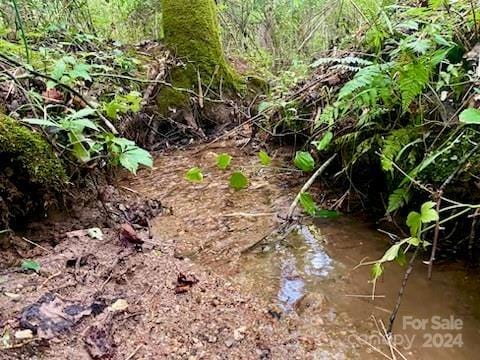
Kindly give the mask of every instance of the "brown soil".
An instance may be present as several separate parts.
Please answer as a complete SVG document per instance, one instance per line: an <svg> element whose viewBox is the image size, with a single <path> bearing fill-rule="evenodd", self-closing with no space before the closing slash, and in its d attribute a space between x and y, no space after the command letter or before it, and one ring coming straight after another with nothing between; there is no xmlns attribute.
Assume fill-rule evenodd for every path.
<svg viewBox="0 0 480 360"><path fill-rule="evenodd" d="M250 177L250 190L237 192L228 189L228 173L215 168L215 155L209 150L198 154L192 150L175 152L159 158L152 173L142 172L136 180L125 180L120 198L115 191L106 191L104 204L113 214L114 227L104 227L109 222L101 211L89 208L67 220L45 222L29 235L30 240L44 239L36 247L18 238L14 241L12 247L0 253L0 324L2 343L1 359L86 359L93 358L130 359L210 359L307 358L313 341L295 335L295 318L279 318L267 303L248 295L222 277L191 261L187 256L192 256L209 263L233 261L242 249L264 236L275 224L275 216L265 214L272 212L272 204L289 200L280 196L279 187L268 187L274 169L262 169L251 155L241 161L239 148L228 147L219 149L234 156L233 168L241 167ZM205 182L195 186L183 180L184 171L195 165L204 166ZM160 200L167 209L152 222L151 235L144 223L156 214L146 199ZM20 258L36 260L41 266L39 273L19 268ZM102 227L103 239L95 239L88 227ZM34 331L21 340L14 337L24 335L27 328ZM119 225L126 219L133 224L133 228Z"/></svg>

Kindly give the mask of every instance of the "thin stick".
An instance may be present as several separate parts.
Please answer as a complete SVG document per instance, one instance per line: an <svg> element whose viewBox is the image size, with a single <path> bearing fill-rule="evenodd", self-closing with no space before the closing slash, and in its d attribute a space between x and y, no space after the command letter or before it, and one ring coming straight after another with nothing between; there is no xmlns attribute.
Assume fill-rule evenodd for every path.
<svg viewBox="0 0 480 360"><path fill-rule="evenodd" d="M344 296L348 297L363 298L368 298L372 299L373 296L373 299L378 298L384 298L387 296L383 295L374 295L372 296L371 294L367 295L345 294Z"/></svg>
<svg viewBox="0 0 480 360"><path fill-rule="evenodd" d="M323 173L331 162L336 158L337 154L334 154L316 171L304 185L295 198L290 207L286 218L287 220L291 220L293 216L293 214L297 206L300 199L301 195L309 189L316 179L319 176Z"/></svg>
<svg viewBox="0 0 480 360"><path fill-rule="evenodd" d="M21 238L21 239L28 243L45 251L50 252L50 250L30 240L24 237Z"/></svg>
<svg viewBox="0 0 480 360"><path fill-rule="evenodd" d="M391 334L392 333L393 325L399 310L404 293L408 280L410 275L413 270L414 262L419 250L419 247L416 247L415 251L410 260L408 266L407 270L405 272L401 287L399 291L396 303L394 309L391 314L388 327L387 334Z"/></svg>
<svg viewBox="0 0 480 360"><path fill-rule="evenodd" d="M433 265L435 259L437 246L439 237L440 229L440 218L438 217L435 227L431 253L428 266L428 277L429 281L432 277L432 273ZM437 214L439 214L441 202L442 190L440 190L438 199L437 200L436 208Z"/></svg>
<svg viewBox="0 0 480 360"><path fill-rule="evenodd" d="M136 354L143 346L143 344L139 345L129 356L127 356L125 360L129 360L133 358Z"/></svg>

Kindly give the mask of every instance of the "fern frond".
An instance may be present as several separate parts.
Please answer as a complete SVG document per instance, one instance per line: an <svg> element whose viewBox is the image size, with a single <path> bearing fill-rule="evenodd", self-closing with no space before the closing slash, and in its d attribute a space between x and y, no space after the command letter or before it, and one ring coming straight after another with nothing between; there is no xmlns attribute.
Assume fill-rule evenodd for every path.
<svg viewBox="0 0 480 360"><path fill-rule="evenodd" d="M410 200L411 195L409 189L407 188L398 188L389 196L388 203L387 212L391 213L392 212L402 207L407 204Z"/></svg>
<svg viewBox="0 0 480 360"><path fill-rule="evenodd" d="M398 86L402 100L402 107L403 111L407 111L409 107L416 97L420 95L428 83L431 72L431 67L423 62L414 62L403 65L398 73Z"/></svg>

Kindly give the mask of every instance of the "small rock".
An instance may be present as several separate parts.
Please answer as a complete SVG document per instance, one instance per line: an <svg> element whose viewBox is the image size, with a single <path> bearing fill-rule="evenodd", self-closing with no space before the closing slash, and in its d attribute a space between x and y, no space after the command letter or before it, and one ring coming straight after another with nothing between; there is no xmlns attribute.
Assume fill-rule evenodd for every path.
<svg viewBox="0 0 480 360"><path fill-rule="evenodd" d="M26 330L20 330L15 332L15 335L14 335L17 340L24 340L33 338L33 334L32 330L28 329Z"/></svg>
<svg viewBox="0 0 480 360"><path fill-rule="evenodd" d="M234 338L236 341L240 341L244 339L245 335L243 334L245 333L247 328L244 326L239 328L238 328L234 330Z"/></svg>
<svg viewBox="0 0 480 360"><path fill-rule="evenodd" d="M111 311L116 312L124 311L128 308L128 304L126 300L124 299L119 299L115 301L109 308Z"/></svg>
<svg viewBox="0 0 480 360"><path fill-rule="evenodd" d="M6 292L3 294L12 300L16 302L20 300L21 300L22 296L19 294L7 292Z"/></svg>
<svg viewBox="0 0 480 360"><path fill-rule="evenodd" d="M234 345L235 341L233 338L230 338L225 341L225 345L230 348L231 347Z"/></svg>

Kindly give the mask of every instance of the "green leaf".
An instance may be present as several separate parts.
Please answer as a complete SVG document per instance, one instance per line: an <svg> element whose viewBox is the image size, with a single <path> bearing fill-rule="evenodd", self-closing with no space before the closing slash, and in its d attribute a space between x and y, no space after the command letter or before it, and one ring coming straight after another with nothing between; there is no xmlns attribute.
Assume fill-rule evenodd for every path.
<svg viewBox="0 0 480 360"><path fill-rule="evenodd" d="M72 151L75 157L81 162L85 163L91 160L90 152L87 150L82 142L84 139L83 134L73 131L68 133L69 141L72 147Z"/></svg>
<svg viewBox="0 0 480 360"><path fill-rule="evenodd" d="M339 217L341 214L340 212L332 210L322 209L318 209L315 214L314 217L319 218L330 219Z"/></svg>
<svg viewBox="0 0 480 360"><path fill-rule="evenodd" d="M392 261L396 259L400 250L401 244L394 244L386 251L384 255L380 261L381 263L385 262L389 262Z"/></svg>
<svg viewBox="0 0 480 360"><path fill-rule="evenodd" d="M400 266L405 266L407 263L407 258L405 252L401 250L398 254L395 260Z"/></svg>
<svg viewBox="0 0 480 360"><path fill-rule="evenodd" d="M41 266L40 265L38 262L31 260L24 260L21 265L21 268L25 270L31 270L37 272L39 272Z"/></svg>
<svg viewBox="0 0 480 360"><path fill-rule="evenodd" d="M153 168L153 158L149 152L135 145L128 145L125 151L120 154L119 159L120 164L126 169L132 173L136 175L138 169L141 164L149 168Z"/></svg>
<svg viewBox="0 0 480 360"><path fill-rule="evenodd" d="M268 102L261 102L258 107L258 112L261 113L265 111L271 107L272 105L272 103Z"/></svg>
<svg viewBox="0 0 480 360"><path fill-rule="evenodd" d="M315 167L315 161L309 152L298 151L296 154L294 161L294 165L299 169L305 172L312 172Z"/></svg>
<svg viewBox="0 0 480 360"><path fill-rule="evenodd" d="M90 107L86 107L69 115L68 118L73 119L82 119L94 114L95 114L96 110Z"/></svg>
<svg viewBox="0 0 480 360"><path fill-rule="evenodd" d="M23 119L22 121L33 125L44 126L58 127L60 126L56 123L52 121L44 119L35 119L31 118L33 119Z"/></svg>
<svg viewBox="0 0 480 360"><path fill-rule="evenodd" d="M66 63L62 60L60 60L55 63L53 70L50 76L56 80L60 80L64 74L66 70Z"/></svg>
<svg viewBox="0 0 480 360"><path fill-rule="evenodd" d="M372 278L375 280L381 277L383 273L383 267L381 263L380 262L373 264L371 271Z"/></svg>
<svg viewBox="0 0 480 360"><path fill-rule="evenodd" d="M480 110L475 108L471 108L464 110L459 116L459 120L461 123L468 124L480 124Z"/></svg>
<svg viewBox="0 0 480 360"><path fill-rule="evenodd" d="M187 171L185 175L185 179L191 182L195 183L199 183L203 181L203 174L201 169L197 167L193 167Z"/></svg>
<svg viewBox="0 0 480 360"><path fill-rule="evenodd" d="M229 181L229 186L235 190L239 190L247 188L249 186L249 182L247 177L242 173L242 172L238 171L232 174Z"/></svg>
<svg viewBox="0 0 480 360"><path fill-rule="evenodd" d="M417 237L411 237L407 239L407 243L413 246L418 246L420 243L421 242L419 238Z"/></svg>
<svg viewBox="0 0 480 360"><path fill-rule="evenodd" d="M440 218L437 212L434 208L436 205L436 203L431 201L424 203L421 207L421 222L423 223L427 223L431 222L436 221Z"/></svg>
<svg viewBox="0 0 480 360"><path fill-rule="evenodd" d="M315 216L315 215L318 210L318 208L312 196L307 192L302 192L300 195L299 202L305 212L311 216Z"/></svg>
<svg viewBox="0 0 480 360"><path fill-rule="evenodd" d="M259 160L260 158L260 163L264 166L269 166L271 163L271 159L269 155L263 150L261 150L258 154Z"/></svg>
<svg viewBox="0 0 480 360"><path fill-rule="evenodd" d="M412 237L417 237L419 233L422 223L421 219L421 215L417 212L413 211L408 214L406 222L407 226L409 226Z"/></svg>
<svg viewBox="0 0 480 360"><path fill-rule="evenodd" d="M408 203L410 199L410 193L407 189L403 188L399 188L394 191L389 197L387 212L391 213L396 210Z"/></svg>
<svg viewBox="0 0 480 360"><path fill-rule="evenodd" d="M92 80L89 73L91 66L87 64L78 64L73 67L75 68L69 72L69 76L74 79L76 79L80 78L84 80Z"/></svg>
<svg viewBox="0 0 480 360"><path fill-rule="evenodd" d="M233 157L226 153L222 153L217 156L217 167L222 170L226 170L230 165L232 158Z"/></svg>
<svg viewBox="0 0 480 360"><path fill-rule="evenodd" d="M312 143L316 148L318 152L325 150L330 144L333 138L333 133L329 131L325 133L325 134L320 141L313 141Z"/></svg>

